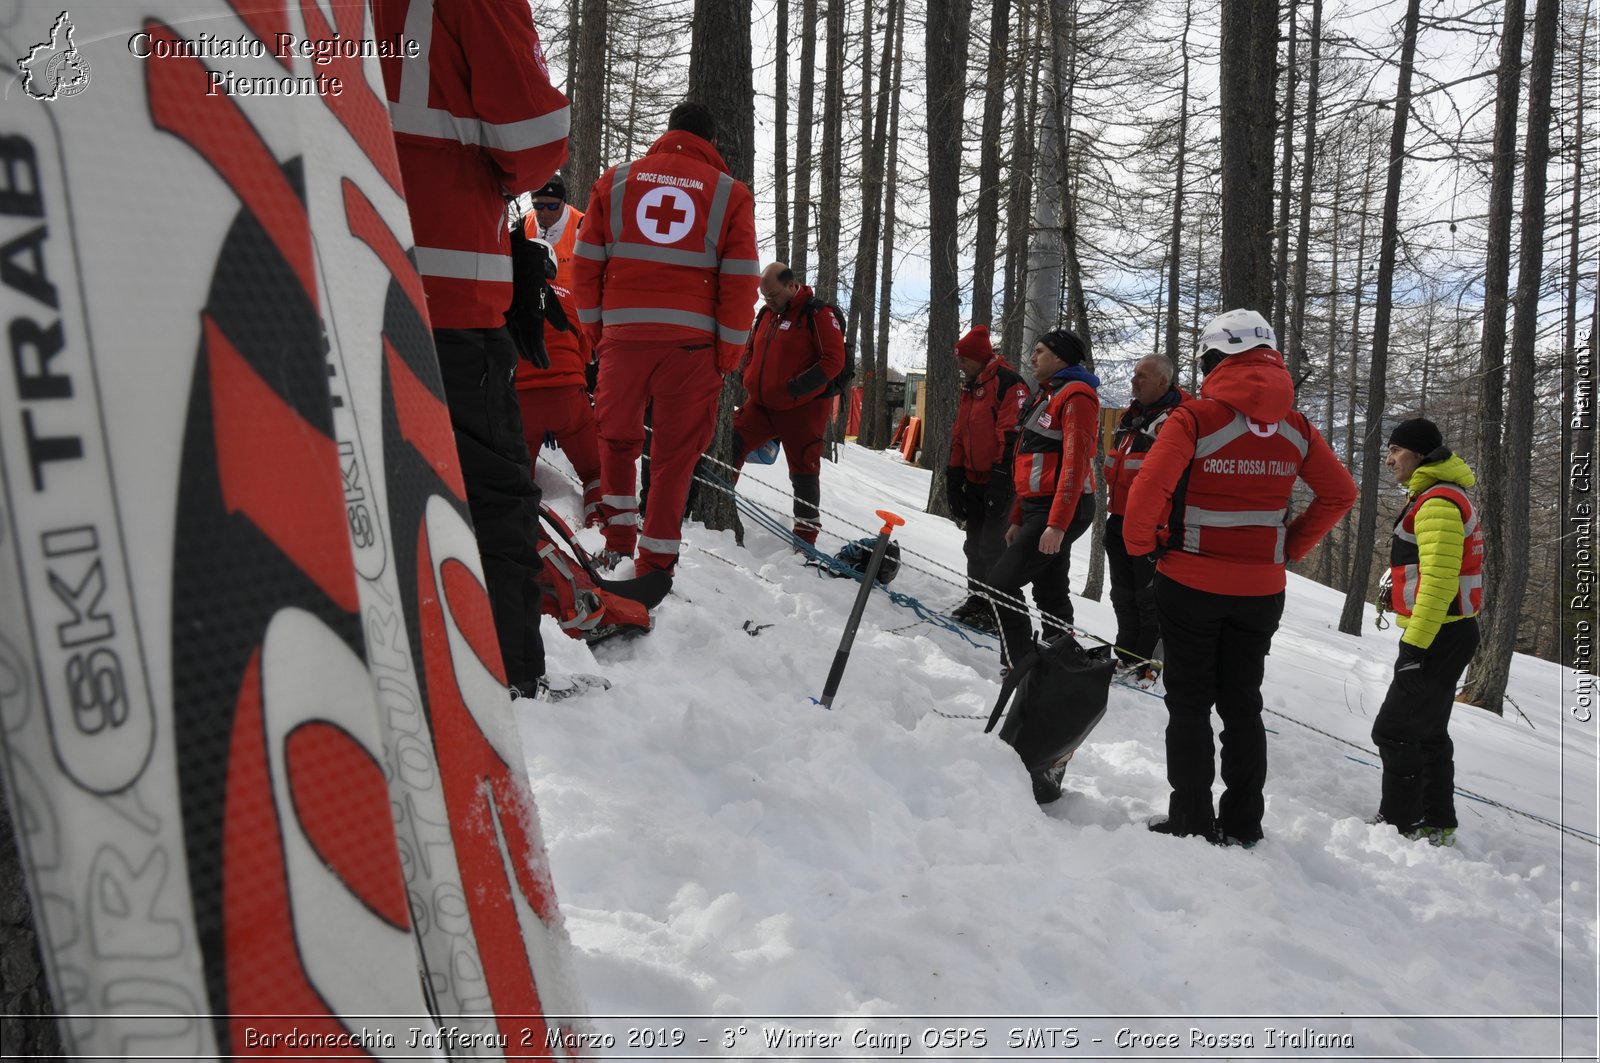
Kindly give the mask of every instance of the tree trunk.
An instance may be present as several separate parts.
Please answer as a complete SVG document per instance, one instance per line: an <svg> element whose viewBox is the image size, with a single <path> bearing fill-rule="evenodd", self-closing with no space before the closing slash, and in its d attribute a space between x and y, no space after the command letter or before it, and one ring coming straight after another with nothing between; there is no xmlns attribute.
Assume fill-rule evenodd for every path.
<svg viewBox="0 0 1600 1063"><path fill-rule="evenodd" d="M789 0L777 0L775 59L776 72L773 164L774 168L775 260L786 263L790 262L789 173Z"/></svg>
<svg viewBox="0 0 1600 1063"><path fill-rule="evenodd" d="M841 198L844 96L844 25L846 0L828 0L821 159L820 219L817 237L818 259L813 286L818 296L826 302L837 303L839 291L839 245L841 220Z"/></svg>
<svg viewBox="0 0 1600 1063"><path fill-rule="evenodd" d="M1483 302L1483 325L1479 375L1481 384L1476 499L1485 531L1500 529L1505 511L1506 455L1502 451L1505 411L1505 358L1516 158L1516 127L1521 94L1522 49L1525 17L1525 0L1506 0L1497 86L1488 210L1488 223ZM1494 609L1501 600L1500 590L1509 545L1496 534L1485 534L1484 599Z"/></svg>
<svg viewBox="0 0 1600 1063"><path fill-rule="evenodd" d="M1039 124L1038 177L1027 275L1023 339L1024 344L1053 327L1061 318L1061 293L1064 264L1064 238L1062 224L1063 177L1066 167L1061 151L1063 120L1062 86L1051 74L1055 64L1034 62L1035 78L1043 80L1044 113ZM1050 27L1052 53L1070 45L1055 26Z"/></svg>
<svg viewBox="0 0 1600 1063"><path fill-rule="evenodd" d="M857 250L851 301L850 335L856 337L858 376L863 390L862 417L857 439L858 445L879 447L874 425L867 412L878 408L884 401L882 394L886 381L878 375L876 357L876 321L879 310L875 299L884 181L885 152L887 143L891 56L888 52L897 18L898 0L889 0L884 32L885 56L879 67L876 109L872 113L871 133L863 138L863 223ZM867 101L870 84L871 31L873 15L871 4L863 4L863 98ZM846 418L850 404L843 403ZM864 135L868 124L863 120Z"/></svg>
<svg viewBox="0 0 1600 1063"><path fill-rule="evenodd" d="M930 257L930 289L926 356L927 420L924 429L924 465L938 470L947 459L951 430L958 401L959 382L952 352L958 336L960 302L957 201L960 191L960 167L963 144L962 128L969 8L965 0L927 0L925 33ZM927 510L938 515L948 515L945 476L932 476Z"/></svg>
<svg viewBox="0 0 1600 1063"><path fill-rule="evenodd" d="M1033 132L1038 126L1039 83L1037 65L1031 58L1036 53L1030 35L1032 30L1026 9L1022 9L1018 37L1020 47L1016 75L1015 95L1019 101L1017 119L1013 124L1013 137L1004 280L1004 301L999 349L1010 365L1017 366L1024 344L1023 338L1029 247L1029 217L1033 196L1034 165Z"/></svg>
<svg viewBox="0 0 1600 1063"><path fill-rule="evenodd" d="M885 155L884 214L875 377L879 382L872 409L863 409L863 424L871 417L873 428L873 447L881 449L889 445L891 433L887 402L889 329L891 320L896 214L900 106L904 48L905 4L902 0L897 5L894 33L892 86L889 98L888 136Z"/></svg>
<svg viewBox="0 0 1600 1063"><path fill-rule="evenodd" d="M1287 336L1280 332L1280 342L1292 379L1300 380L1305 353L1304 331L1307 297L1307 279L1312 203L1312 190L1316 158L1316 133L1319 103L1322 0L1313 0L1310 49L1309 78L1301 180L1298 208L1298 234L1293 275L1292 308ZM1326 378L1328 393L1331 397L1334 377L1331 371ZM1336 259L1339 240L1334 240L1331 245Z"/></svg>
<svg viewBox="0 0 1600 1063"><path fill-rule="evenodd" d="M1357 417L1361 355L1364 345L1362 316L1365 299L1365 241L1370 211L1374 158L1371 135L1364 129L1361 134L1367 141L1368 150L1364 174L1358 229L1356 270L1350 338L1350 358L1347 382L1347 404L1349 412L1345 422L1344 451L1347 464L1354 464L1356 455L1355 428ZM1352 559L1354 515L1348 512L1341 522L1343 533L1340 543L1339 569L1344 582L1342 588L1348 593L1352 585Z"/></svg>
<svg viewBox="0 0 1600 1063"><path fill-rule="evenodd" d="M1322 430L1325 438L1331 441L1334 437L1334 418L1337 371L1339 324L1339 269L1341 240L1331 240L1330 254L1331 258L1329 290L1329 334L1327 364L1325 375L1324 412ZM1335 587L1334 571L1335 543L1329 538L1320 545L1316 580L1324 586ZM1342 154L1339 153L1334 188L1334 197L1330 219L1330 232L1340 233L1340 212L1345 173ZM1296 282L1302 304L1304 299L1304 278L1302 270ZM1345 457L1348 462L1352 456L1347 453Z"/></svg>
<svg viewBox="0 0 1600 1063"><path fill-rule="evenodd" d="M1339 628L1343 633L1359 635L1366 601L1375 539L1379 462L1386 397L1386 376L1393 298L1393 284L1398 242L1398 214L1405 159L1406 133L1411 104L1411 84L1420 13L1420 0L1408 0L1388 161L1375 298L1372 357L1369 373L1366 430L1363 445L1361 485L1355 551Z"/></svg>
<svg viewBox="0 0 1600 1063"><path fill-rule="evenodd" d="M581 16L574 54L573 71L569 80L571 101L571 130L568 141L569 157L564 169L569 201L577 210L586 211L590 191L601 170L603 129L608 124L604 121L607 29L607 0L581 0Z"/></svg>
<svg viewBox="0 0 1600 1063"><path fill-rule="evenodd" d="M1464 699L1501 715L1512 657L1516 645L1522 604L1529 577L1529 551L1521 545L1532 541L1529 517L1533 450L1535 351L1543 270L1545 199L1550 148L1551 102L1559 0L1537 0L1528 91L1527 131L1525 141L1516 309L1511 340L1509 386L1506 407L1504 510L1498 523L1488 524L1486 537L1497 532L1506 544L1497 600L1491 601L1485 589L1486 628Z"/></svg>
<svg viewBox="0 0 1600 1063"><path fill-rule="evenodd" d="M1006 96L1006 67L1011 7L1010 0L993 0L990 21L990 33L979 164L971 323L993 326L993 303L1000 196L1000 156L1001 126Z"/></svg>
<svg viewBox="0 0 1600 1063"><path fill-rule="evenodd" d="M1221 0L1220 93L1222 208L1221 289L1223 308L1249 308L1265 314L1272 305L1272 190L1278 14L1278 0Z"/></svg>
<svg viewBox="0 0 1600 1063"><path fill-rule="evenodd" d="M796 120L796 146L794 175L793 224L788 263L798 276L807 276L809 259L812 161L812 131L814 108L816 0L803 0L801 26L800 84Z"/></svg>
<svg viewBox="0 0 1600 1063"><path fill-rule="evenodd" d="M1181 263L1189 107L1189 35L1192 24L1192 0L1185 0L1184 25L1180 48L1183 67L1181 83L1177 149L1175 165L1172 217L1168 250L1166 321L1166 356L1175 368L1180 364L1178 315L1179 311Z"/></svg>
<svg viewBox="0 0 1600 1063"><path fill-rule="evenodd" d="M1062 315L1063 324L1087 340L1090 334L1081 266L1078 255L1076 187L1071 178L1075 171L1072 139L1078 69L1076 50L1077 33L1074 0L1051 0L1050 8L1057 37L1063 36L1068 43L1067 49L1054 49L1054 81L1057 86L1065 86L1062 96L1061 156L1063 163L1061 176L1067 304Z"/></svg>
<svg viewBox="0 0 1600 1063"><path fill-rule="evenodd" d="M688 96L708 106L716 120L718 148L733 177L749 185L754 173L754 119L750 101L753 97L751 62L752 49L748 6L733 0L696 0L692 36ZM733 498L719 490L692 490L691 516L711 529L733 529L743 538ZM719 403L716 431L708 453L724 462L733 462L732 416L741 391L737 373L727 374Z"/></svg>
<svg viewBox="0 0 1600 1063"><path fill-rule="evenodd" d="M1294 152L1294 137L1298 84L1297 52L1298 0L1289 0L1288 20L1289 30L1285 68L1287 77L1283 115L1283 141L1279 181L1277 222L1276 227L1277 245L1274 275L1274 301L1271 322L1280 342L1280 350L1287 354L1289 349L1282 344L1287 326L1288 280L1288 238L1290 197ZM1291 366L1291 378L1298 380L1300 374Z"/></svg>

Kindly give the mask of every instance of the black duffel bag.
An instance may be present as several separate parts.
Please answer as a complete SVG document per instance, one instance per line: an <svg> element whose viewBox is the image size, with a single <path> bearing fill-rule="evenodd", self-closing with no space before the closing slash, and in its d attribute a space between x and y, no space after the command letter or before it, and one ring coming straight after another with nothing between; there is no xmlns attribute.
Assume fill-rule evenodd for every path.
<svg viewBox="0 0 1600 1063"><path fill-rule="evenodd" d="M1015 749L1032 777L1036 799L1043 804L1060 797L1064 765L1105 714L1111 680L1117 663L1108 645L1090 651L1083 649L1069 633L1037 647L1006 676L984 733L992 731L1009 702L1011 706L998 736Z"/></svg>

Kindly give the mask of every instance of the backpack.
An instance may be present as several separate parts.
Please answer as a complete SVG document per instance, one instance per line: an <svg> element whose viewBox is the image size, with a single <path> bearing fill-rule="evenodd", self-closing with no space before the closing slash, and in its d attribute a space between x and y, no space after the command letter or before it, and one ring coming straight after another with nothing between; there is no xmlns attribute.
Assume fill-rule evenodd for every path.
<svg viewBox="0 0 1600 1063"><path fill-rule="evenodd" d="M992 731L1009 700L1012 705L998 736L1016 750L1035 783L1035 796L1043 803L1060 795L1060 776L1066 763L1106 712L1110 684L1117 662L1107 645L1086 652L1069 633L1038 647L1007 675L984 733Z"/></svg>
<svg viewBox="0 0 1600 1063"><path fill-rule="evenodd" d="M859 576L864 576L876 543L876 538L863 538L844 545L835 556L836 560ZM887 545L875 580L885 586L895 578L900 564L900 546L892 540ZM845 574L832 569L825 569L829 574L842 578Z"/></svg>
<svg viewBox="0 0 1600 1063"><path fill-rule="evenodd" d="M844 319L836 307L812 295L804 304L800 315L807 323L811 331L819 360L821 359L821 342L816 323L816 313L825 308L831 313L843 338L845 355L842 371L831 379L819 397L825 398L837 396L848 390L855 376L855 351ZM757 332L768 310L764 305L759 310L751 330L752 338Z"/></svg>
<svg viewBox="0 0 1600 1063"><path fill-rule="evenodd" d="M578 542L567 523L543 502L539 511L545 534L538 550L543 563L535 581L541 592L543 613L555 617L562 630L570 637L593 643L620 633L648 632L653 624L648 610L658 604L670 589L671 575L661 570L631 580L608 580L596 573L591 556Z"/></svg>

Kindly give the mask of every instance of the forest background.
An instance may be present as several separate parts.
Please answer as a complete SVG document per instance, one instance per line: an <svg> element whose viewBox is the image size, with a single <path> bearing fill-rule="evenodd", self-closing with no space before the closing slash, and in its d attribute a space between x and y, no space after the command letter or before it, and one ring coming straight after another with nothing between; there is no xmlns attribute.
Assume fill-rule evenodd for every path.
<svg viewBox="0 0 1600 1063"><path fill-rule="evenodd" d="M574 103L567 185L579 209L602 168L643 154L686 93L712 105L729 168L755 190L762 257L784 261L845 312L865 396L859 445L882 449L891 439L884 387L890 368L926 372L925 463L940 465L959 393L952 343L970 324L988 324L1013 365L1041 331L1064 324L1090 338L1107 406L1125 402L1132 365L1146 353L1166 353L1191 391L1198 387L1193 341L1206 318L1237 305L1260 310L1273 324L1305 410L1362 484L1360 503L1298 571L1346 594L1340 630L1360 632L1387 557L1388 528L1404 499L1381 465L1388 429L1405 416L1429 416L1476 470L1487 543L1486 635L1463 698L1500 713L1512 650L1583 664L1595 620L1592 524L1570 519L1593 452L1593 348L1597 327L1594 0L1526 1L1151 0L757 0L534 0L532 6L556 78ZM715 528L738 523L728 499L702 498L696 515ZM728 383L717 447L725 452L738 384ZM944 513L943 477L934 477L927 508ZM1101 595L1101 565L1091 564L1084 594Z"/></svg>

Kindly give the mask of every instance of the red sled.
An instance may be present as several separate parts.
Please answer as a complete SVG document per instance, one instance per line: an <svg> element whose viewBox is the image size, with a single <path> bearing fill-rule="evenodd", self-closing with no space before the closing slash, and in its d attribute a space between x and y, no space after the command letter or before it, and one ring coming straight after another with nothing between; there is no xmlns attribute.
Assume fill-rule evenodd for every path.
<svg viewBox="0 0 1600 1063"><path fill-rule="evenodd" d="M588 551L578 543L569 525L547 505L541 502L540 511L545 533L539 552L543 563L538 579L544 614L555 617L563 633L591 644L619 634L650 632L652 624L650 612L671 590L671 574L661 569L627 581L601 578Z"/></svg>

